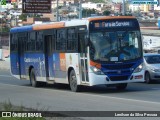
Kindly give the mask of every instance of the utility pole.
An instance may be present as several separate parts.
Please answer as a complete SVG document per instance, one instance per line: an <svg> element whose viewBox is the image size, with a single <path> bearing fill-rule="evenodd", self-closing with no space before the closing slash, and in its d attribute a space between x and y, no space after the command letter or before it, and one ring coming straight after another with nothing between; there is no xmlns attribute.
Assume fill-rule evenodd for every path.
<svg viewBox="0 0 160 120"><path fill-rule="evenodd" d="M3 21L3 17L1 15L1 24L0 22L1 26L0 24L1 29L0 34L0 60L2 60L2 27ZM0 12L1 12L1 11L0 10Z"/></svg>
<svg viewBox="0 0 160 120"><path fill-rule="evenodd" d="M82 0L80 0L79 5L79 19L82 19Z"/></svg>
<svg viewBox="0 0 160 120"><path fill-rule="evenodd" d="M2 19L3 17L1 15L0 20L1 20L0 23L0 29L1 27L0 32L0 50L1 48L1 41L2 37L1 39L2 31Z"/></svg>
<svg viewBox="0 0 160 120"><path fill-rule="evenodd" d="M2 35L2 16L1 18L1 22L0 25L1 23L0 28L1 26L0 33L0 50L2 46L1 47Z"/></svg>
<svg viewBox="0 0 160 120"><path fill-rule="evenodd" d="M58 7L59 9L58 0L56 0L57 7L56 10L56 20L58 23L59 19L59 12Z"/></svg>
<svg viewBox="0 0 160 120"><path fill-rule="evenodd" d="M125 15L126 13L126 11L125 8L126 10L125 5L125 0L123 0L122 5L122 15Z"/></svg>

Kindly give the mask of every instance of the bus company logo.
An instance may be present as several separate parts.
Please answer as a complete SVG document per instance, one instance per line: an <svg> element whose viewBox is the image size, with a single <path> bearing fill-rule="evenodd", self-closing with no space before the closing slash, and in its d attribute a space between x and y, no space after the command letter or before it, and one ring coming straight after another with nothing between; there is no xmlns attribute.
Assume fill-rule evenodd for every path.
<svg viewBox="0 0 160 120"><path fill-rule="evenodd" d="M130 68L130 71L134 71L134 68Z"/></svg>
<svg viewBox="0 0 160 120"><path fill-rule="evenodd" d="M117 73L120 74L121 74L121 70L118 70Z"/></svg>
<svg viewBox="0 0 160 120"><path fill-rule="evenodd" d="M2 117L12 117L11 114L11 112L2 112Z"/></svg>
<svg viewBox="0 0 160 120"><path fill-rule="evenodd" d="M40 62L41 61L40 58L24 58L24 61L28 63L31 62L35 62L33 63L37 62Z"/></svg>

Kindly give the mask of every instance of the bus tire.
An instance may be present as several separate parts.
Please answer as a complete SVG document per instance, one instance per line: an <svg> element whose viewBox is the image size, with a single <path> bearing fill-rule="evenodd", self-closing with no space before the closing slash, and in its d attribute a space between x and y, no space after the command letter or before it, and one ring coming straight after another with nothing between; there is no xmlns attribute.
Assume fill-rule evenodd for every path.
<svg viewBox="0 0 160 120"><path fill-rule="evenodd" d="M127 86L127 83L120 83L122 84L117 84L116 87L117 90L125 90Z"/></svg>
<svg viewBox="0 0 160 120"><path fill-rule="evenodd" d="M71 91L75 92L79 92L80 91L80 87L81 86L77 85L77 80L76 75L74 70L71 70L70 74L69 75L69 83Z"/></svg>
<svg viewBox="0 0 160 120"><path fill-rule="evenodd" d="M30 82L32 87L38 87L39 85L40 84L36 81L36 77L34 69L32 67L30 74Z"/></svg>

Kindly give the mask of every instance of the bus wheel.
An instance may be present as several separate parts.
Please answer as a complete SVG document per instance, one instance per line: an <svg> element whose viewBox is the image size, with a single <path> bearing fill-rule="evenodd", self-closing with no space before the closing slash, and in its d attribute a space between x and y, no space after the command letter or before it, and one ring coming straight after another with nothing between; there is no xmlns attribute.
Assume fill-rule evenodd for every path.
<svg viewBox="0 0 160 120"><path fill-rule="evenodd" d="M117 90L122 90L126 89L127 85L127 83L123 83L121 84L117 84L116 86Z"/></svg>
<svg viewBox="0 0 160 120"><path fill-rule="evenodd" d="M151 83L151 80L149 72L146 72L145 75L145 81L147 84Z"/></svg>
<svg viewBox="0 0 160 120"><path fill-rule="evenodd" d="M77 80L76 75L74 70L71 70L69 78L69 83L71 91L76 92L80 91L80 87L81 86L77 85Z"/></svg>
<svg viewBox="0 0 160 120"><path fill-rule="evenodd" d="M31 69L30 76L30 82L32 87L38 87L38 82L36 81L36 77L34 69Z"/></svg>

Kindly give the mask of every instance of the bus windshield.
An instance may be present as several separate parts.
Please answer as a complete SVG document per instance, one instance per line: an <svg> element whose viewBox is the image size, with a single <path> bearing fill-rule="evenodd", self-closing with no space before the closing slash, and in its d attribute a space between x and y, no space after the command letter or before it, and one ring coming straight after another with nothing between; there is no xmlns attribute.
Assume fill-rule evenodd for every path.
<svg viewBox="0 0 160 120"><path fill-rule="evenodd" d="M138 31L114 31L110 32L102 31L91 32L90 35L90 56L91 60L96 61L121 62L136 59L140 57L142 57L141 38L140 31L136 30Z"/></svg>

